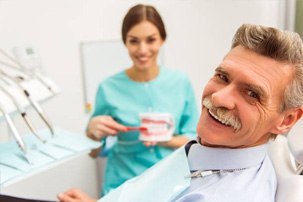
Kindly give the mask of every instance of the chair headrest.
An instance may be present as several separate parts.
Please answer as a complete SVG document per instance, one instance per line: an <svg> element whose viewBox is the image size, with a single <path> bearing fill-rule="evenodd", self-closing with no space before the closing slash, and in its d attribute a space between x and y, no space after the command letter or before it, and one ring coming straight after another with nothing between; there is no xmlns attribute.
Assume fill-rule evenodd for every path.
<svg viewBox="0 0 303 202"><path fill-rule="evenodd" d="M269 151L269 155L275 169L278 178L283 176L294 175L296 172L296 168L294 160L292 155L290 152L288 144L288 140L285 135L278 135L274 141L270 143Z"/></svg>
<svg viewBox="0 0 303 202"><path fill-rule="evenodd" d="M298 163L303 164L303 119L301 119L292 129L288 135L287 137L290 150L293 155L295 159Z"/></svg>
<svg viewBox="0 0 303 202"><path fill-rule="evenodd" d="M278 135L274 141L270 143L269 154L276 172L278 185L275 200L275 202L301 202L303 197L302 186L303 188L303 176L297 174L297 166L294 159L299 163L303 163L303 131L302 127L303 120L301 120L291 131L288 135Z"/></svg>

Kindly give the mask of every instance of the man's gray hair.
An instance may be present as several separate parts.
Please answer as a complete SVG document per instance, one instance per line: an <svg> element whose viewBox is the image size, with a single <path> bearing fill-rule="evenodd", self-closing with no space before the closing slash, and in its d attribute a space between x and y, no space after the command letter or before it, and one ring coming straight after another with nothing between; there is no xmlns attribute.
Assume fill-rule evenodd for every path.
<svg viewBox="0 0 303 202"><path fill-rule="evenodd" d="M298 34L293 32L287 31L283 31L275 28L258 25L243 24L237 31L233 39L232 48L240 45L259 54L264 56L269 57L279 62L292 65L295 67L293 75L293 79L290 84L286 88L284 94L284 99L281 107L281 111L292 108L303 106L303 45L302 40Z"/></svg>

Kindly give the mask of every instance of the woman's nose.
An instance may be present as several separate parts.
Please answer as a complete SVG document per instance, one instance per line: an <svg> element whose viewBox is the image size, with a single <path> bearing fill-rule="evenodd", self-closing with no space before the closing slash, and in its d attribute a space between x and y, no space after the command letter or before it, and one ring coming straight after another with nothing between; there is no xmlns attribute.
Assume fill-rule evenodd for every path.
<svg viewBox="0 0 303 202"><path fill-rule="evenodd" d="M145 42L141 42L139 45L139 52L142 53L146 53L148 49L148 47L146 43Z"/></svg>

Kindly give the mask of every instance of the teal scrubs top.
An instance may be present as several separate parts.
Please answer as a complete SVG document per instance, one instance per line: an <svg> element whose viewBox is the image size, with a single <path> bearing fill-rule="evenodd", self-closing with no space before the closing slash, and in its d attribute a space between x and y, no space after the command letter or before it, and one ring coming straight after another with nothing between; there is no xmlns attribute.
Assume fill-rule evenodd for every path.
<svg viewBox="0 0 303 202"><path fill-rule="evenodd" d="M174 116L175 126L174 136L181 135L187 136L190 140L196 138L196 126L198 119L198 113L193 90L190 82L187 76L176 70L161 67L159 75L154 79L148 82L137 82L132 80L126 75L125 71L118 73L104 80L99 86L96 98L95 110L92 117L100 115L109 115L116 121L126 126L140 126L139 114L149 112L162 113L169 113ZM112 189L116 188L127 180L140 174L172 152L172 148L156 146L152 147L146 147L139 139L139 132L137 131L118 133L117 140L108 154L103 181L103 190L102 195L106 194Z"/></svg>

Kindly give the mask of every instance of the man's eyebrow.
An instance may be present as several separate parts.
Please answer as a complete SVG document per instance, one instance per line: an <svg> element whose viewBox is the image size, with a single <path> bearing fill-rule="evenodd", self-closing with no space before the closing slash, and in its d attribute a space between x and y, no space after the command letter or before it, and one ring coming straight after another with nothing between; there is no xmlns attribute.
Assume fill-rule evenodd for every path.
<svg viewBox="0 0 303 202"><path fill-rule="evenodd" d="M224 73L222 74L229 75L222 67L218 66L215 70L217 72Z"/></svg>
<svg viewBox="0 0 303 202"><path fill-rule="evenodd" d="M246 87L252 90L258 94L260 98L263 97L261 98L266 98L266 93L265 91L261 86L253 84L245 84Z"/></svg>

